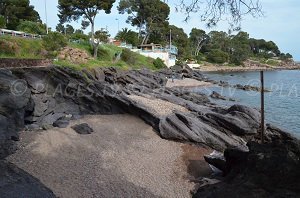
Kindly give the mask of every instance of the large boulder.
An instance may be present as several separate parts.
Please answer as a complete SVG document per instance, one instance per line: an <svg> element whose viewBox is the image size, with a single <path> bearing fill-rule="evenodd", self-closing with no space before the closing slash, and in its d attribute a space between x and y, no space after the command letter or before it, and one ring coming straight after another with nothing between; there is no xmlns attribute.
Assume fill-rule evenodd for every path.
<svg viewBox="0 0 300 198"><path fill-rule="evenodd" d="M271 126L268 126L267 130L269 138L268 142L264 144L253 142L248 142L249 151L245 150L238 147L234 148L229 148L225 150L224 155L226 162L225 168L223 168L225 176L224 181L220 183L201 187L193 197L263 197L300 197L300 141L291 135ZM214 161L206 160L213 165L216 165Z"/></svg>
<svg viewBox="0 0 300 198"><path fill-rule="evenodd" d="M19 140L18 132L24 128L24 120L25 110L29 102L30 98L30 90L28 89L27 82L14 76L10 71L6 70L0 70L0 158L2 158L13 152L15 148L14 141Z"/></svg>

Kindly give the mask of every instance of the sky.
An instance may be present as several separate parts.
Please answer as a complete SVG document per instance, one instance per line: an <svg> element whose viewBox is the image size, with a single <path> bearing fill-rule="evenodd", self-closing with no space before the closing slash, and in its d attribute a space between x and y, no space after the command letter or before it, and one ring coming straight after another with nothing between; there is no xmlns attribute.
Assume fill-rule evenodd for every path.
<svg viewBox="0 0 300 198"><path fill-rule="evenodd" d="M255 18L251 16L247 16L243 19L241 29L249 33L250 37L259 39L272 40L277 44L282 52L287 53L291 53L296 61L300 61L300 0L260 0L264 15L263 17ZM177 12L175 10L175 4L181 0L169 0L168 3L171 8L170 21L169 19L170 24L183 28L188 35L193 27L203 29L207 32L214 30L223 31L227 31L229 26L226 21L222 21L215 27L210 29L206 28L205 23L200 20L200 14L193 14L188 22L184 22L185 16L183 13ZM111 14L108 15L103 12L100 12L97 17L95 26L96 30L102 28L107 28L109 32L112 36L115 36L119 29L127 27L133 30L137 29L126 23L127 15L120 15L117 10L117 3L115 3L112 10ZM46 1L47 7L48 25L54 30L59 20L57 15L58 13L57 5L59 0L30 0L31 5L34 5L36 10L39 12L41 18L45 23L46 19L45 8L45 1ZM81 21L76 22L72 22L71 25L78 30L81 26Z"/></svg>

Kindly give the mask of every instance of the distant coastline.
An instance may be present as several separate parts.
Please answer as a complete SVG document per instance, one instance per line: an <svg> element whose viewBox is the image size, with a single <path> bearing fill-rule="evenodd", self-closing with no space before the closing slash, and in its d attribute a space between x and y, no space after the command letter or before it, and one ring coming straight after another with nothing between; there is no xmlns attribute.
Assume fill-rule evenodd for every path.
<svg viewBox="0 0 300 198"><path fill-rule="evenodd" d="M300 70L300 64L298 64L293 66L289 66L265 67L250 67L238 66L234 67L230 66L201 66L198 68L194 68L197 70L199 70L203 72L237 72L256 71L262 71L281 70Z"/></svg>

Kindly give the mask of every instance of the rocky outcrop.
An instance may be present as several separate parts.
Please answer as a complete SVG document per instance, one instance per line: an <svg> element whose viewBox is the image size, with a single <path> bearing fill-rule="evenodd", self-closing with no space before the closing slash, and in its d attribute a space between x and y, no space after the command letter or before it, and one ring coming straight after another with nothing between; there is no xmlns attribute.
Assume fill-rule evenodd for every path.
<svg viewBox="0 0 300 198"><path fill-rule="evenodd" d="M14 145L14 141L17 141L19 139L18 132L25 127L24 121L25 111L30 107L29 103L30 99L30 91L26 89L26 82L20 79L13 75L11 71L7 70L2 70L0 73L0 158L2 158L13 152L15 148Z"/></svg>
<svg viewBox="0 0 300 198"><path fill-rule="evenodd" d="M1 132L2 136L1 152L3 157L9 153L11 147L5 146L18 139L17 132L26 126L27 130L46 129L52 126L57 127L66 127L69 121L64 118L76 119L79 115L92 114L103 114L130 113L140 117L154 128L162 137L176 140L193 142L206 145L218 150L222 151L229 146L244 145L245 140L255 136L259 127L258 111L242 106L237 106L227 109L212 104L204 94L196 94L184 89L165 88L166 78L170 73L169 69L156 72L152 72L148 70L141 70L121 71L114 68L101 68L89 70L77 71L68 68L50 67L35 69L31 68L1 71L7 88L2 90L3 98L2 109L3 123ZM138 96L147 100L151 97L159 100L162 106L167 106L162 101L168 102L169 109L165 115L156 114L152 110L156 103L148 104L138 103L130 96ZM21 96L11 94L11 88L15 81L22 83L16 86ZM200 80L204 77L198 72L190 71L190 76ZM182 107L174 113L171 107L175 105Z"/></svg>
<svg viewBox="0 0 300 198"><path fill-rule="evenodd" d="M88 62L88 59L89 61L91 57L90 56L85 50L82 50L77 48L65 47L59 52L58 59L61 60L66 60L72 62L70 63L79 64L83 64Z"/></svg>
<svg viewBox="0 0 300 198"><path fill-rule="evenodd" d="M224 155L226 161L225 165L218 160L214 160L208 159L207 161L213 165L218 167L224 171L225 177L222 182L215 184L200 187L194 197L248 197L299 197L300 193L300 141L288 134L273 126L268 126L268 131L272 132L267 135L269 141L265 144L260 144L256 142L248 142L249 151L237 147L233 148L229 148L225 150Z"/></svg>

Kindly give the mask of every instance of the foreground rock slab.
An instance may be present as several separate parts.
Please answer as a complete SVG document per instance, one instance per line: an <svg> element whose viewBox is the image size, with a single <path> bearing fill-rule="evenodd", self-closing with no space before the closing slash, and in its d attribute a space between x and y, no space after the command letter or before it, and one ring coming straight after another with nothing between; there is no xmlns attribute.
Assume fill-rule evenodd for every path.
<svg viewBox="0 0 300 198"><path fill-rule="evenodd" d="M6 161L0 161L0 197L3 198L8 198L31 197L35 197L54 198L56 197L52 192L50 189L45 186L36 178L32 176L23 170L19 168L13 164Z"/></svg>

